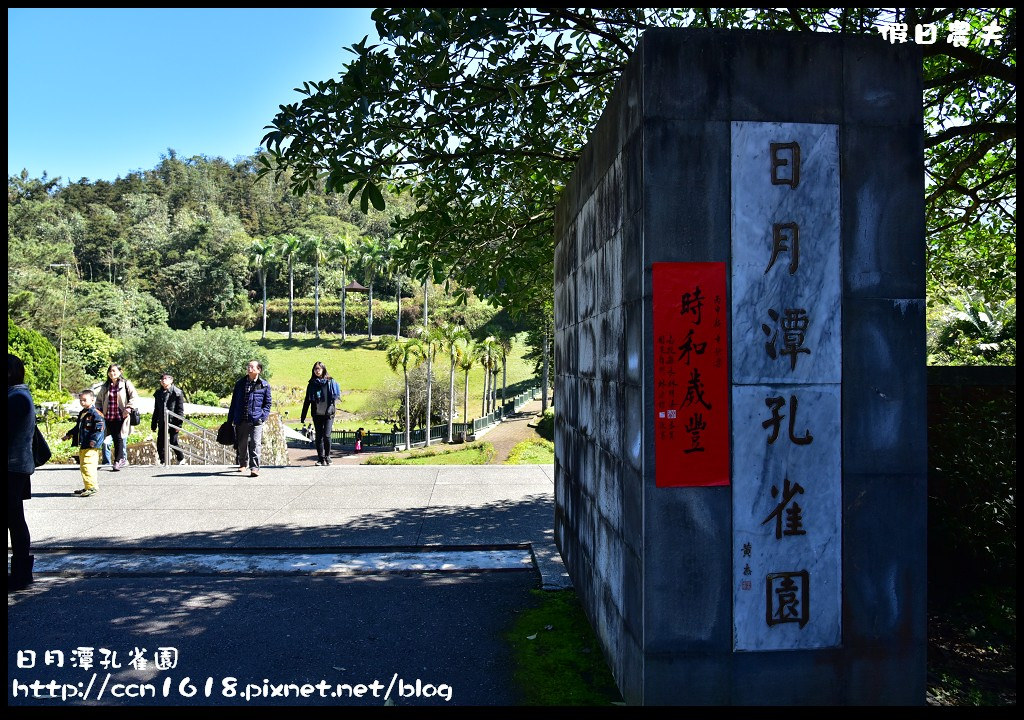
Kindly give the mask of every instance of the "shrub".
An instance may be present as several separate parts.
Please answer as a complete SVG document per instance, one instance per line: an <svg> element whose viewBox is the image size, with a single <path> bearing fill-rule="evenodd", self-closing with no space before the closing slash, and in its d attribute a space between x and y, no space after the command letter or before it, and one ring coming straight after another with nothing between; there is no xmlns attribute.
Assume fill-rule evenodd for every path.
<svg viewBox="0 0 1024 720"><path fill-rule="evenodd" d="M177 331L164 327L155 327L143 336L131 339L126 347L126 373L141 387L158 387L161 373L166 371L174 376L176 384L191 398L198 391L206 390L221 398L232 393L235 381L244 374L247 362L254 359L262 363L264 370L262 377L269 379L271 374L266 351L247 339L241 331L224 328L211 329L196 327L186 331Z"/></svg>
<svg viewBox="0 0 1024 720"><path fill-rule="evenodd" d="M220 398L216 393L206 390L197 390L189 397L189 402L195 404L213 407L218 407L220 404Z"/></svg>
<svg viewBox="0 0 1024 720"><path fill-rule="evenodd" d="M25 381L36 402L44 401L42 395L55 392L61 394L58 385L58 353L53 344L42 335L34 330L16 325L8 316L8 352L20 358L25 365Z"/></svg>
<svg viewBox="0 0 1024 720"><path fill-rule="evenodd" d="M993 392L964 392L964 388L943 388L939 395L930 401L933 416L929 424L929 557L933 566L931 574L933 590L939 595L963 596L965 587L977 590L984 585L1008 588L1016 587L1016 527L1015 518L1016 458L1016 416L1015 389Z"/></svg>
<svg viewBox="0 0 1024 720"><path fill-rule="evenodd" d="M105 379L107 367L122 350L122 343L110 337L103 329L93 326L76 327L68 333L64 345L66 364L74 364L80 367L85 377L91 380Z"/></svg>
<svg viewBox="0 0 1024 720"><path fill-rule="evenodd" d="M536 425L536 431L545 439L553 443L554 439L554 407L550 405Z"/></svg>

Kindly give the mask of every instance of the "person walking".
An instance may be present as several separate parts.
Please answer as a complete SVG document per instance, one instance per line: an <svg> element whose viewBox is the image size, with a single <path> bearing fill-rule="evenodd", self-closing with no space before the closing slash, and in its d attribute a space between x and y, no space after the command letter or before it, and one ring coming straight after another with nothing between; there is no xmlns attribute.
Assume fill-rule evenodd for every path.
<svg viewBox="0 0 1024 720"><path fill-rule="evenodd" d="M262 364L256 360L248 362L246 374L235 383L227 421L235 425L236 435L236 461L241 473L249 469L251 478L259 475L263 425L269 416L272 402L271 389L268 382L261 378Z"/></svg>
<svg viewBox="0 0 1024 720"><path fill-rule="evenodd" d="M96 407L104 417L106 434L112 436L113 444L112 471L119 471L127 464L126 453L126 443L131 430L131 410L137 409L138 394L134 386L128 379L123 377L121 367L112 363L108 368L107 378L96 394Z"/></svg>
<svg viewBox="0 0 1024 720"><path fill-rule="evenodd" d="M176 464L184 464L184 454L182 450L178 449L181 420L167 412L173 413L179 416L184 416L184 399L182 391L175 385L173 376L166 372L161 375L160 382L160 387L156 392L154 398L154 411L151 423L151 429L157 433L157 450L161 464L166 464L165 453L165 445L169 445L174 453ZM167 432L165 438L165 427Z"/></svg>
<svg viewBox="0 0 1024 720"><path fill-rule="evenodd" d="M84 389L79 394L79 402L82 408L77 418L76 425L63 436L64 441L70 439L73 446L79 446L79 463L84 487L73 492L83 498L91 496L98 492L97 477L101 448L105 434L105 421L103 416L94 405L96 397L92 389Z"/></svg>
<svg viewBox="0 0 1024 720"><path fill-rule="evenodd" d="M317 361L313 366L310 380L308 380L300 422L305 423L308 410L312 409L312 417L314 428L314 443L318 454L317 466L331 465L331 435L337 400L340 396L340 386L329 374L323 362Z"/></svg>
<svg viewBox="0 0 1024 720"><path fill-rule="evenodd" d="M33 442L36 426L35 404L25 380L25 370L23 362L18 356L8 353L8 392L6 412L8 427L5 437L8 447L7 476L7 519L12 553L9 573L7 578L8 592L23 590L33 582L32 571L34 556L30 554L30 534L24 511L24 500L31 498L31 476L35 469Z"/></svg>
<svg viewBox="0 0 1024 720"><path fill-rule="evenodd" d="M359 427L355 434L355 452L359 454L362 450L362 444L365 433L364 428Z"/></svg>

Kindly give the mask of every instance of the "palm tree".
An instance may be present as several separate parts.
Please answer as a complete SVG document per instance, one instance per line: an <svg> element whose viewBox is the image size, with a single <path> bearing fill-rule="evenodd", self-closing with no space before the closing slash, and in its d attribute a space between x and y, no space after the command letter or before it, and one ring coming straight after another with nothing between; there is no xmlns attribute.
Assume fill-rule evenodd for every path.
<svg viewBox="0 0 1024 720"><path fill-rule="evenodd" d="M293 303L294 297L293 268L295 255L301 250L301 242L298 237L290 234L281 236L278 247L280 257L287 259L289 276L289 295L288 318L288 337L290 341L293 336Z"/></svg>
<svg viewBox="0 0 1024 720"><path fill-rule="evenodd" d="M410 430L411 424L409 371L419 366L425 358L424 348L421 342L415 338L390 340L386 350L386 360L393 371L397 371L400 365L404 373L405 388L405 449L409 450L411 446ZM428 441L429 439L429 425L428 427Z"/></svg>
<svg viewBox="0 0 1024 720"><path fill-rule="evenodd" d="M449 397L448 408L447 443L453 442L453 426L455 398L455 371L458 364L458 355L460 351L460 340L469 338L468 331L463 327L449 323L443 323L435 327L435 333L443 348L447 348L449 355L450 365L448 399Z"/></svg>
<svg viewBox="0 0 1024 720"><path fill-rule="evenodd" d="M373 286L377 272L384 266L386 254L385 250L379 242L369 238L364 241L360 257L360 261L364 263L365 276L368 280L367 285L369 291L368 304L368 339L372 340L373 308Z"/></svg>
<svg viewBox="0 0 1024 720"><path fill-rule="evenodd" d="M396 235L387 242L387 249L388 261L386 270L390 278L395 279L396 315L396 339L401 338L401 299L402 287L405 276L405 263L399 256L398 251L402 248L402 235Z"/></svg>
<svg viewBox="0 0 1024 720"><path fill-rule="evenodd" d="M464 405L463 414L464 422L468 423L469 372L473 369L480 357L480 347L467 333L464 341L460 343L460 350L458 358L458 366L460 370L464 371Z"/></svg>
<svg viewBox="0 0 1024 720"><path fill-rule="evenodd" d="M427 392L426 403L426 446L429 448L430 444L432 405L432 364L437 351L440 347L443 341L436 328L435 330L423 334L420 338L426 360L426 388Z"/></svg>
<svg viewBox="0 0 1024 720"><path fill-rule="evenodd" d="M503 417L505 412L507 379L507 359L512 349L513 337L504 331L499 331L496 335L496 346L501 363L502 371L502 399L501 408Z"/></svg>
<svg viewBox="0 0 1024 720"><path fill-rule="evenodd" d="M490 411L490 372L493 365L496 353L495 348L495 338L489 335L481 344L481 351L479 359L484 371L484 381L485 381L482 405L482 416L486 416Z"/></svg>
<svg viewBox="0 0 1024 720"><path fill-rule="evenodd" d="M267 321L267 276L269 268L276 262L276 245L277 239L273 237L264 238L255 238L249 250L249 256L250 264L256 269L262 290L262 329L261 340L266 339Z"/></svg>
<svg viewBox="0 0 1024 720"><path fill-rule="evenodd" d="M302 246L302 253L308 259L313 260L314 264L314 322L315 338L320 339L319 326L319 312L320 282L319 269L321 260L326 259L327 251L323 236L311 234L306 239Z"/></svg>
<svg viewBox="0 0 1024 720"><path fill-rule="evenodd" d="M341 303L341 339L343 343L347 340L346 327L346 307L347 293L346 289L348 274L355 259L356 253L348 235L329 239L328 246L327 262L340 264L342 272L340 297Z"/></svg>

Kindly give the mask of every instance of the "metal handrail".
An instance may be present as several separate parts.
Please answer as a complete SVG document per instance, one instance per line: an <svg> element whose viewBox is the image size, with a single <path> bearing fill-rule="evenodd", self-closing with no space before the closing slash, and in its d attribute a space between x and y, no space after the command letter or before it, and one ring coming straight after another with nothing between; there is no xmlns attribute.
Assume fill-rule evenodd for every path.
<svg viewBox="0 0 1024 720"><path fill-rule="evenodd" d="M165 407L162 419L164 444L164 465L170 465L171 450L178 450L188 457L190 464L226 464L230 465L234 463L234 457L230 450L216 441L216 433ZM196 440L199 446L199 450L170 443L169 422L171 417L181 421L178 432ZM198 429L197 433L185 429L184 422Z"/></svg>

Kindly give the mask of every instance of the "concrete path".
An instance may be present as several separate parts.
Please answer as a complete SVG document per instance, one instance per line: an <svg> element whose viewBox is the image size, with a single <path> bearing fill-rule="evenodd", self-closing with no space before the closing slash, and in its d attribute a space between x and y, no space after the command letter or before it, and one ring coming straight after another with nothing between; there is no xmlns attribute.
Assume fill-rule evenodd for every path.
<svg viewBox="0 0 1024 720"><path fill-rule="evenodd" d="M333 466L266 467L256 479L225 466L130 466L121 472L99 471L99 493L85 499L72 494L82 483L77 465L46 465L32 476L33 498L25 503L37 580L28 590L8 595L8 704L33 707L102 706L140 708L163 705L219 706L398 705L514 705L522 701L506 636L519 612L539 602L531 590L571 587L553 538L553 466L346 466L336 460ZM156 661L174 654L174 666Z"/></svg>
<svg viewBox="0 0 1024 720"><path fill-rule="evenodd" d="M553 538L553 466L335 466L268 467L255 479L224 466L130 466L117 474L101 469L98 494L84 499L71 493L82 485L77 465L43 467L33 475L33 499L24 504L39 572L47 572L47 551L140 550L180 550L229 551L263 549L289 552L374 550L450 550L530 547L541 586L551 588L570 586Z"/></svg>

